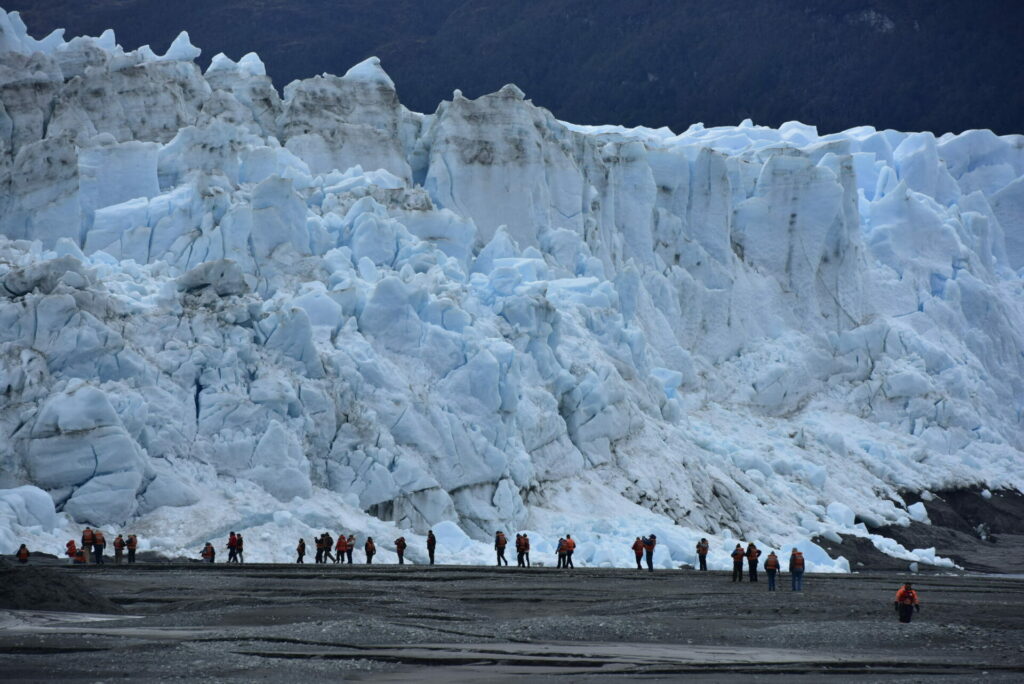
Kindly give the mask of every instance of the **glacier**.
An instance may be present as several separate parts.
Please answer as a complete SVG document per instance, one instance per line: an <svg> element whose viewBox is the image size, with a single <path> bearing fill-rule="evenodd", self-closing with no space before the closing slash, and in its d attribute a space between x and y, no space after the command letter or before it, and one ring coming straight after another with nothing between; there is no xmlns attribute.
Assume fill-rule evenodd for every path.
<svg viewBox="0 0 1024 684"><path fill-rule="evenodd" d="M84 523L137 533L143 550L194 557L204 542L242 531L252 560L290 561L295 540L328 529L375 536L382 561L394 560L390 539L404 534L412 561L425 561L424 534L436 530L440 562L487 563L494 530L529 530L536 559L543 561L561 534L573 533L581 565L630 566L633 537L657 532L661 568L692 562L695 541L711 538L710 566L724 568L735 541L805 549L811 571L848 571L847 560L830 558L811 538L863 537L897 558L950 566L931 549L906 549L868 527L928 520L900 494L967 486L1024 491L1024 269L1024 137L979 130L939 136L862 127L824 136L806 124L651 130L569 124L534 104L513 84L473 100L456 91L430 115L407 110L377 59L275 89L257 55L216 56L204 73L194 61L201 53L182 32L165 54L120 48L114 36L33 39L17 13L0 14L0 554L21 544L58 553Z"/></svg>

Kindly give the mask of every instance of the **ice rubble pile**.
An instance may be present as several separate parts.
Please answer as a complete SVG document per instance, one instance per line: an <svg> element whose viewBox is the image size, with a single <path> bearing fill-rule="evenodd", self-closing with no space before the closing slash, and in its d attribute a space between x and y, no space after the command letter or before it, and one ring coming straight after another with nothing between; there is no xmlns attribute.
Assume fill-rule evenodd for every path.
<svg viewBox="0 0 1024 684"><path fill-rule="evenodd" d="M345 73L292 82L279 97L257 56L215 57L205 74L192 61L199 53L183 33L162 57L146 47L125 53L109 30L98 38L29 37L17 14L0 13L0 407L0 552L22 537L57 546L78 523L133 526L153 549L194 554L206 537L249 529L250 555L286 560L295 537L344 523L377 535L386 547L399 527L416 536L444 520L451 558L487 560L485 539L496 530L534 529L534 548L544 550L566 530L581 540L577 555L590 564L627 564L634 535L657 531L666 567L691 561L695 539L711 536L719 566L737 538L805 546L815 569L844 569L807 541L816 534L870 536L865 525L912 519L897 492L971 484L1021 488L1024 357L1020 270L1024 267L1024 138L977 131L939 137L861 128L823 137L811 126L691 128L687 132L572 126L535 106L513 85L471 101L457 92L429 116L405 110L376 58ZM880 548L909 560L934 560L934 555L873 537Z"/></svg>

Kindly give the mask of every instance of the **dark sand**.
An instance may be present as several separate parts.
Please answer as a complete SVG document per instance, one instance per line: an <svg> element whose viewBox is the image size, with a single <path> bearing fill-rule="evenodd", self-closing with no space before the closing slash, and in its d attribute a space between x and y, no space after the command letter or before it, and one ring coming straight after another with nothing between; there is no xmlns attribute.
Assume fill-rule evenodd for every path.
<svg viewBox="0 0 1024 684"><path fill-rule="evenodd" d="M910 626L897 623L891 599L905 573L806 576L803 594L790 593L785 575L780 592L768 594L765 582L733 584L725 573L582 569L574 570L459 567L214 565L162 563L94 568L50 566L47 570L109 598L124 614L64 613L0 609L0 677L5 681L138 679L144 681L188 679L251 681L367 680L412 682L533 681L554 677L563 682L652 681L846 681L1024 682L1024 577L924 575L915 578L924 607ZM7 587L36 584L37 563L7 572Z"/></svg>

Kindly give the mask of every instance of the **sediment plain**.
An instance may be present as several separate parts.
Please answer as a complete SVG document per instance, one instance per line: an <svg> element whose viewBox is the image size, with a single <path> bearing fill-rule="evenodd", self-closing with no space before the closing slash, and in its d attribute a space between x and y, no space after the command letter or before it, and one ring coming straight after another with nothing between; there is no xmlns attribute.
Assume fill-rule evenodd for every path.
<svg viewBox="0 0 1024 684"><path fill-rule="evenodd" d="M897 623L891 596L908 573L882 572L806 576L804 593L792 593L785 574L776 593L767 592L766 582L733 584L727 573L584 568L573 570L438 566L297 565L162 563L77 568L35 559L28 567L5 567L1 606L19 605L17 596L48 608L67 600L74 612L28 609L0 611L0 668L6 681L142 679L161 681L200 677L207 681L447 681L524 681L545 678L570 682L643 681L801 681L928 682L1021 681L1024 671L1024 577L941 574L913 576L923 607L909 626ZM33 598L50 583L49 602ZM79 597L73 605L60 592Z"/></svg>

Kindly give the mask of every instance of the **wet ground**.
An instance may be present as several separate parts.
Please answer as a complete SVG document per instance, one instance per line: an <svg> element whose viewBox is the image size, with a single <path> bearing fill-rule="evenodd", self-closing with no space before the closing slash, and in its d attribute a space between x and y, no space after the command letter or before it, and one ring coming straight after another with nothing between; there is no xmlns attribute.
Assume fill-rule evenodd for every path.
<svg viewBox="0 0 1024 684"><path fill-rule="evenodd" d="M841 681L1018 682L1024 680L1024 580L1012 577L935 575L915 577L923 607L911 625L897 623L891 599L904 573L806 576L804 593L790 593L786 576L778 593L766 592L766 582L733 584L727 574L684 571L642 572L616 569L530 570L469 567L141 564L102 568L52 567L65 586L77 579L123 613L71 613L0 609L0 672L4 681L142 679L153 681L202 677L207 680L267 681L323 679L416 682L529 681L540 677L568 682L647 681ZM8 572L8 588L25 580L40 567L31 565Z"/></svg>

